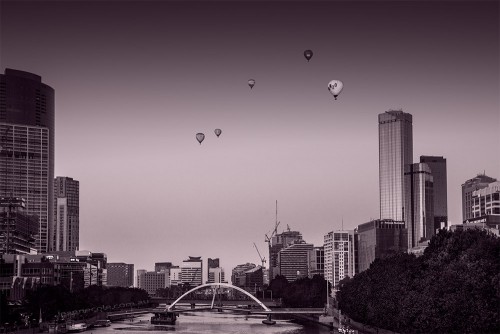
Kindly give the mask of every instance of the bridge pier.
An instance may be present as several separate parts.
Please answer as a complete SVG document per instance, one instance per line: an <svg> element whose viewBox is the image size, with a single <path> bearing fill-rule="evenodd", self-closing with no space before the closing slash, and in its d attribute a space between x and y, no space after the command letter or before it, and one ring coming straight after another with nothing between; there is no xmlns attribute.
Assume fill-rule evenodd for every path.
<svg viewBox="0 0 500 334"><path fill-rule="evenodd" d="M272 316L271 314L267 314L267 319L263 320L262 323L268 325L272 325L277 324L275 323L277 322L272 320Z"/></svg>

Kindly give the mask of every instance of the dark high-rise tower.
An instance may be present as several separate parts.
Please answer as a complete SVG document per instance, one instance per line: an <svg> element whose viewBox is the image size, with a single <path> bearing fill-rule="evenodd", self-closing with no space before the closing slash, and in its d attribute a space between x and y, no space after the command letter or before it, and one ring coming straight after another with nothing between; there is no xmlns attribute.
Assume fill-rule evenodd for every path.
<svg viewBox="0 0 500 334"><path fill-rule="evenodd" d="M0 74L0 196L23 197L26 201L25 213L29 215L38 215L39 232L36 238L36 249L40 252L46 252L51 250L51 237L53 217L54 148L54 89L43 83L40 76L20 70L6 69L4 74Z"/></svg>
<svg viewBox="0 0 500 334"><path fill-rule="evenodd" d="M434 203L433 207L434 213L434 231L448 226L447 197L447 178L446 159L441 156L420 156L420 162L426 164L430 167L433 178L433 193Z"/></svg>
<svg viewBox="0 0 500 334"><path fill-rule="evenodd" d="M404 210L405 200L405 184L404 173L406 165L412 164L413 155L412 142L412 115L399 110L390 110L386 112L378 115L379 129L379 165L380 219L390 219L403 222L405 214Z"/></svg>
<svg viewBox="0 0 500 334"><path fill-rule="evenodd" d="M405 166L405 181L406 187L405 202L405 225L408 230L408 249L419 246L419 243L429 239L434 235L433 184L433 179L430 167L424 163L416 163Z"/></svg>

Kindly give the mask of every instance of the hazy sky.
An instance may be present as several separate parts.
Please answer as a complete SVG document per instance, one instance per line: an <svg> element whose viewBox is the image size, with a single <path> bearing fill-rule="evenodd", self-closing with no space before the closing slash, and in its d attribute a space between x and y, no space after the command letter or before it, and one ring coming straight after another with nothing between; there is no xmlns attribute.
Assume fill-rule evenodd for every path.
<svg viewBox="0 0 500 334"><path fill-rule="evenodd" d="M239 2L189 1L0 1L0 70L11 68L36 73L56 91L56 176L69 176L80 181L80 249L107 253L109 262L135 263L135 268L152 270L155 262L169 261L179 264L190 256L219 257L228 277L233 266L248 262L260 263L253 241L267 259L269 254L263 236L274 228L275 203L278 199L279 233L286 227L301 231L305 240L321 246L325 233L343 226L350 229L379 216L378 167L378 114L396 107L413 115L414 162L422 155L438 155L447 158L449 219L453 223L461 223L461 183L481 172L500 179L499 52L499 3L495 1L423 1ZM327 84L332 78L344 81L344 90L336 102L327 90ZM315 53L309 64L303 55L305 48ZM195 139L197 131L207 135L201 146ZM252 91L246 83L251 77L257 81ZM222 128L220 139L213 132L214 128Z"/></svg>

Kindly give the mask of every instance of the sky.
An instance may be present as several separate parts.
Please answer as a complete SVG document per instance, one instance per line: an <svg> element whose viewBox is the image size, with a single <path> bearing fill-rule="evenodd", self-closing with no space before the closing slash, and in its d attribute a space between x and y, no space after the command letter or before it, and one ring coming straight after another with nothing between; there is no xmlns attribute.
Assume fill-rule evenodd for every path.
<svg viewBox="0 0 500 334"><path fill-rule="evenodd" d="M423 155L444 156L447 160L448 186L448 216L452 224L461 223L461 183L481 173L500 179L499 30L499 3L495 1L276 1L22 1L0 0L0 70L11 68L36 73L56 91L55 175L72 177L80 182L80 249L107 253L108 262L134 263L136 269L154 270L154 263L170 261L177 265L190 256L219 258L228 278L233 267L245 262L261 263L253 242L265 258L269 258L265 236L274 229L278 202L278 233L288 228L302 232L304 240L321 247L325 233L339 229L352 229L379 216L378 163L378 114L396 108L412 114L414 163ZM331 79L343 80L344 88L336 101L326 88ZM307 48L315 53L308 63L302 54ZM194 137L199 131L206 136L201 146ZM256 85L250 90L247 79L255 79ZM214 135L215 128L223 129L219 139Z"/></svg>

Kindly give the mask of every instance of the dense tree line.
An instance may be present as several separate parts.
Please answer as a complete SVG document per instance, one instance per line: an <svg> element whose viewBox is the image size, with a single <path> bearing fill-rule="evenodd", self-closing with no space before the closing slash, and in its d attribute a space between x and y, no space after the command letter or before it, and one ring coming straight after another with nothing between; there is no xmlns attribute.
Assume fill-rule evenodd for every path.
<svg viewBox="0 0 500 334"><path fill-rule="evenodd" d="M308 307L321 308L325 306L326 302L327 290L326 281L321 275L316 275L311 279L306 277L290 282L283 276L277 275L270 283L268 289L273 292L273 299L281 298L283 307L294 307L301 308Z"/></svg>
<svg viewBox="0 0 500 334"><path fill-rule="evenodd" d="M362 323L402 333L500 333L500 238L481 230L474 229L465 231L441 231L432 238L422 257L405 254L400 254L384 259L375 260L369 269L350 279L342 280L337 297L339 308L351 318Z"/></svg>
<svg viewBox="0 0 500 334"><path fill-rule="evenodd" d="M145 290L135 288L113 287L104 287L93 285L78 292L72 293L63 286L43 286L34 291L28 293L23 303L23 311L38 319L40 310L42 311L42 316L43 320L51 320L60 313L78 310L91 310L95 313L98 307L101 310L110 309L110 307L120 307L120 305L129 304L137 305L141 303L149 302L149 296Z"/></svg>

